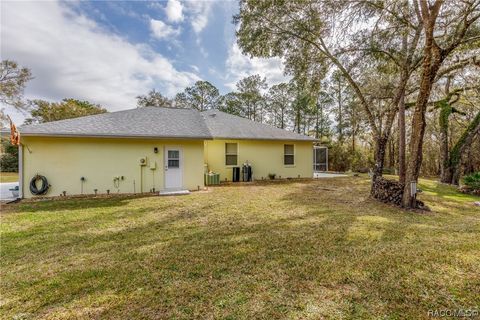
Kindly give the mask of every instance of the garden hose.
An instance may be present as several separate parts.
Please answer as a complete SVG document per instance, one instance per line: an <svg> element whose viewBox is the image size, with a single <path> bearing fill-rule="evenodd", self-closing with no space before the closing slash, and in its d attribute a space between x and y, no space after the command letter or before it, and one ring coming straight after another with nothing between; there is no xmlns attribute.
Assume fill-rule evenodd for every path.
<svg viewBox="0 0 480 320"><path fill-rule="evenodd" d="M50 186L46 177L41 175L36 174L31 180L30 183L30 190L33 195L42 195L46 194ZM41 180L42 184L40 189L38 189L36 183L39 180Z"/></svg>

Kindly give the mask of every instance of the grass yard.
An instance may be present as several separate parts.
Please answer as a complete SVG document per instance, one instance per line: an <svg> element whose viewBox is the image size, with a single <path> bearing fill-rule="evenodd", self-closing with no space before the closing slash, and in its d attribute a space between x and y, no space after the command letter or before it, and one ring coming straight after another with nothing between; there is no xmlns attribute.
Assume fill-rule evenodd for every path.
<svg viewBox="0 0 480 320"><path fill-rule="evenodd" d="M96 318L133 319L140 318L195 319L274 319L278 318L301 319L417 319L428 318L428 309L445 309L480 308L480 209L472 204L480 198L460 194L451 188L424 181L422 198L433 211L425 214L406 212L368 199L369 181L362 177L313 180L246 186L217 187L213 191L176 197L85 199L27 203L1 208L1 286L0 319L65 319Z"/></svg>
<svg viewBox="0 0 480 320"><path fill-rule="evenodd" d="M11 182L18 182L18 173L14 172L0 172L0 183Z"/></svg>

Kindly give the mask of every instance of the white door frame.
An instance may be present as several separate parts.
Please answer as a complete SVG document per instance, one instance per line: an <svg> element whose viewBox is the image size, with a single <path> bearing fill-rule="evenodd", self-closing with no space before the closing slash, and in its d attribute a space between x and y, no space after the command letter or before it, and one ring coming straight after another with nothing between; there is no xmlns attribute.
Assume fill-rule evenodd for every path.
<svg viewBox="0 0 480 320"><path fill-rule="evenodd" d="M164 189L169 190L180 189L180 190L184 188L184 177L183 179L184 171L184 167L183 169L184 162L183 149L181 146L171 145L165 145L164 148L163 171L164 169ZM168 150L178 150L179 152L179 160L180 186L168 187L167 184L168 163Z"/></svg>

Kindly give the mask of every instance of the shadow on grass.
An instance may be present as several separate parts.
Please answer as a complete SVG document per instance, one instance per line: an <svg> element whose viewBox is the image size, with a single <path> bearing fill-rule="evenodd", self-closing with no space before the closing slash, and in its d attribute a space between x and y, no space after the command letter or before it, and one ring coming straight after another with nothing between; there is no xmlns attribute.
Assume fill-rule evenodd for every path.
<svg viewBox="0 0 480 320"><path fill-rule="evenodd" d="M4 284L9 294L2 308L9 314L29 312L37 316L74 317L87 313L88 317L105 318L369 318L385 315L393 317L416 318L422 312L432 308L448 306L454 289L463 288L477 269L456 261L455 266L463 271L459 274L442 266L453 263L452 252L465 254L472 240L461 225L434 230L435 236L426 232L411 232L417 223L438 226L433 217L411 214L368 199L368 183L358 181L302 182L296 184L249 188L219 188L213 193L190 198L167 199L140 207L126 206L106 213L110 222L129 213L134 217L116 228L98 228L93 232L86 232L99 221L94 220L85 225L67 225L59 234L29 234L30 245L17 253L12 252L17 243L10 240L3 244L13 253L4 257L2 270L22 265L21 269L7 275ZM476 291L464 290L454 294L454 298L473 305ZM49 243L48 250L39 250L33 243ZM437 240L454 232L454 239ZM227 200L230 211L233 215L220 205ZM24 257L35 254L37 258L32 261ZM437 281L448 276L448 281Z"/></svg>
<svg viewBox="0 0 480 320"><path fill-rule="evenodd" d="M19 202L21 203L5 206L6 212L14 212L18 211L27 212L38 212L45 211L49 212L62 211L79 210L97 208L119 207L128 205L131 200L144 198L146 199L153 196L149 194L147 195L114 195L110 197L94 197L59 199L50 199L31 201Z"/></svg>

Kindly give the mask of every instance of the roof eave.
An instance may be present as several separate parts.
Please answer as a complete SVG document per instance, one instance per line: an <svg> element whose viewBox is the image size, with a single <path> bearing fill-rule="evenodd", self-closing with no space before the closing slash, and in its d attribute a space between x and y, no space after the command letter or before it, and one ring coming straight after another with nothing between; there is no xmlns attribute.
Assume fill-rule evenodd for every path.
<svg viewBox="0 0 480 320"><path fill-rule="evenodd" d="M213 140L254 140L275 141L291 141L312 142L316 142L320 141L319 139L311 138L304 139L296 138L275 138L255 137L229 137L213 136Z"/></svg>
<svg viewBox="0 0 480 320"><path fill-rule="evenodd" d="M103 134L78 134L56 133L21 133L21 136L26 137L52 137L59 138L63 137L68 138L108 138L131 139L148 139L153 140L158 139L191 140L212 140L213 138L209 136L164 136L142 135L125 135Z"/></svg>

